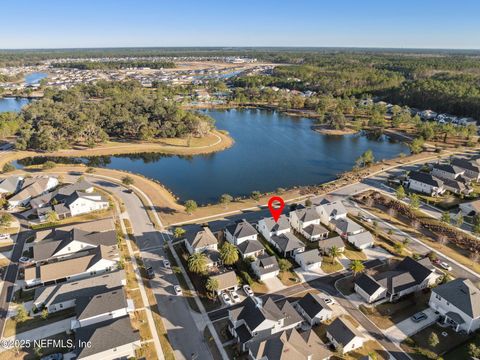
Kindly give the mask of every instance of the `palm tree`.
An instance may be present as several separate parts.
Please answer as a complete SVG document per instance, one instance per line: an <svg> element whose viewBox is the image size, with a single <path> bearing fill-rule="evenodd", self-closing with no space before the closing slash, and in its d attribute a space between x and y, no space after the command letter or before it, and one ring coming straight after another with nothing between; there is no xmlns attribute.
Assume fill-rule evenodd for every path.
<svg viewBox="0 0 480 360"><path fill-rule="evenodd" d="M350 270L352 270L354 277L358 274L364 271L365 267L363 263L359 260L353 260L350 264Z"/></svg>
<svg viewBox="0 0 480 360"><path fill-rule="evenodd" d="M48 222L53 223L57 222L59 219L58 214L54 211L52 210L47 213L46 218Z"/></svg>
<svg viewBox="0 0 480 360"><path fill-rule="evenodd" d="M332 246L329 251L329 253L332 259L332 263L334 263L338 257L339 257L341 252L337 246Z"/></svg>
<svg viewBox="0 0 480 360"><path fill-rule="evenodd" d="M237 247L230 243L226 242L225 242L220 251L220 256L224 264L228 265L232 265L237 262L239 258L238 254Z"/></svg>
<svg viewBox="0 0 480 360"><path fill-rule="evenodd" d="M188 270L194 273L200 274L205 272L207 268L207 258L205 254L201 253L193 253L188 259Z"/></svg>
<svg viewBox="0 0 480 360"><path fill-rule="evenodd" d="M214 278L210 277L209 277L205 284L205 288L212 293L214 293L218 290L219 286L218 280Z"/></svg>

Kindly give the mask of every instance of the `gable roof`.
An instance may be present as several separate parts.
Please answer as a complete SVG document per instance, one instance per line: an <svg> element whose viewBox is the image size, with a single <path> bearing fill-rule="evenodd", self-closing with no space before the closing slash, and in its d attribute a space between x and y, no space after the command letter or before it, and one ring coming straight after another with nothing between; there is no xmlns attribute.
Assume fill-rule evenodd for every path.
<svg viewBox="0 0 480 360"><path fill-rule="evenodd" d="M364 228L355 222L348 218L340 218L342 219L332 220L332 223L343 233L348 233L355 232L361 230L365 229Z"/></svg>
<svg viewBox="0 0 480 360"><path fill-rule="evenodd" d="M271 256L265 255L264 256L258 257L254 262L254 263L257 267L256 271L261 275L271 273L279 270L279 265L277 260L275 256Z"/></svg>
<svg viewBox="0 0 480 360"><path fill-rule="evenodd" d="M423 172L413 171L412 171L408 174L408 178L431 186L439 188L443 186L443 181L429 174Z"/></svg>
<svg viewBox="0 0 480 360"><path fill-rule="evenodd" d="M193 249L203 248L204 247L217 244L218 242L217 238L214 235L211 230L207 227L203 227L202 230L199 231L195 233L191 233L187 234L186 239L186 240L190 245Z"/></svg>
<svg viewBox="0 0 480 360"><path fill-rule="evenodd" d="M77 320L81 320L86 319L122 309L127 308L127 303L123 288L124 287L120 287L106 292L83 296L77 298L75 307Z"/></svg>
<svg viewBox="0 0 480 360"><path fill-rule="evenodd" d="M324 225L316 224L311 224L302 229L311 236L314 236L324 234L329 232L330 231L323 226Z"/></svg>
<svg viewBox="0 0 480 360"><path fill-rule="evenodd" d="M265 249L263 245L257 240L247 240L240 243L237 247L238 249L243 255L252 253L260 251Z"/></svg>
<svg viewBox="0 0 480 360"><path fill-rule="evenodd" d="M456 158L452 159L451 164L462 169L468 170L473 172L480 173L480 167L474 160L470 160L462 158Z"/></svg>
<svg viewBox="0 0 480 360"><path fill-rule="evenodd" d="M382 287L374 278L367 274L363 273L364 274L360 274L355 280L354 283L370 296L374 294L378 289L382 288Z"/></svg>
<svg viewBox="0 0 480 360"><path fill-rule="evenodd" d="M299 260L297 261L304 260L302 261L308 265L318 263L322 261L322 257L320 253L319 249L313 249L298 253L297 253L294 258Z"/></svg>
<svg viewBox="0 0 480 360"><path fill-rule="evenodd" d="M464 172L464 170L456 166L449 164L434 164L432 169L436 169L453 174L458 174Z"/></svg>
<svg viewBox="0 0 480 360"><path fill-rule="evenodd" d="M218 290L228 289L229 288L238 285L238 282L236 274L234 271L229 271L227 272L212 276L212 278L216 279L218 282Z"/></svg>
<svg viewBox="0 0 480 360"><path fill-rule="evenodd" d="M82 343L85 344L89 342L90 346L77 346L74 351L79 359L91 356L110 349L113 349L120 346L140 341L139 331L133 331L129 316L125 316L118 318L98 323L76 329L75 332L76 344Z"/></svg>
<svg viewBox="0 0 480 360"><path fill-rule="evenodd" d="M46 230L40 230L35 233L35 243L41 240L50 239L62 239L66 236L65 234L73 229L82 230L90 232L103 232L108 231L115 230L114 222L112 217L91 221L77 224L64 226Z"/></svg>
<svg viewBox="0 0 480 360"><path fill-rule="evenodd" d="M235 223L227 226L226 229L228 232L236 238L242 238L251 236L256 235L258 234L254 227L248 222L244 219L242 219L242 220Z"/></svg>
<svg viewBox="0 0 480 360"><path fill-rule="evenodd" d="M275 232L289 229L290 228L290 224L288 219L286 215L282 214L279 218L277 222L271 217L262 219L264 222L268 231L271 232Z"/></svg>
<svg viewBox="0 0 480 360"><path fill-rule="evenodd" d="M20 191L11 198L10 197L9 201L20 201L24 200L28 198L33 198L42 194L47 188L48 183L51 177L45 176L38 176L40 177L25 178L24 182Z"/></svg>
<svg viewBox="0 0 480 360"><path fill-rule="evenodd" d="M304 248L305 244L300 240L292 233L285 233L278 236L274 234L271 238L272 241L277 244L280 249L284 252L287 252L295 250L300 248Z"/></svg>
<svg viewBox="0 0 480 360"><path fill-rule="evenodd" d="M298 301L298 305L304 310L307 315L312 319L316 316L323 310L331 311L332 310L325 301L318 296L310 293L307 293L303 298Z"/></svg>
<svg viewBox="0 0 480 360"><path fill-rule="evenodd" d="M325 202L321 203L322 208L329 217L333 217L337 216L341 214L347 214L347 213L346 209L341 201L336 201L332 202Z"/></svg>
<svg viewBox="0 0 480 360"><path fill-rule="evenodd" d="M454 306L472 318L475 319L480 317L480 289L474 285L472 281L468 279L457 278L444 284L434 288L432 291L440 296Z"/></svg>
<svg viewBox="0 0 480 360"><path fill-rule="evenodd" d="M347 320L340 317L337 317L331 324L327 326L326 330L336 341L344 346L348 344L356 337L363 338L359 331Z"/></svg>
<svg viewBox="0 0 480 360"><path fill-rule="evenodd" d="M366 244L370 244L374 242L374 239L372 234L368 231L364 231L359 233L351 235L348 236L348 241L349 241L356 244L357 246L361 246Z"/></svg>
<svg viewBox="0 0 480 360"><path fill-rule="evenodd" d="M334 237L322 240L321 239L318 243L319 248L324 251L328 251L330 249L334 246L338 248L346 247L341 237L340 236L336 236Z"/></svg>
<svg viewBox="0 0 480 360"><path fill-rule="evenodd" d="M301 222L308 222L321 219L320 218L320 216L316 209L316 207L312 206L311 207L298 209L294 211L296 215Z"/></svg>
<svg viewBox="0 0 480 360"><path fill-rule="evenodd" d="M12 176L2 179L0 179L0 192L2 192L12 194L16 192L18 188L20 183L23 179L22 177L18 176Z"/></svg>
<svg viewBox="0 0 480 360"><path fill-rule="evenodd" d="M125 274L123 270L120 270L111 272L84 279L42 287L35 289L34 302L36 304L42 304L47 307L53 304L64 302L85 296L89 296L122 286L122 284L125 280Z"/></svg>

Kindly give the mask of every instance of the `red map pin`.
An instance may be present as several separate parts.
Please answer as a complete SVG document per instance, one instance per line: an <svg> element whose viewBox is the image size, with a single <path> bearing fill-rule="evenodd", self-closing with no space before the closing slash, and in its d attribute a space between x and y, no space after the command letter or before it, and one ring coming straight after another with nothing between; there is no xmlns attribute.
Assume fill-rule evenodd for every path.
<svg viewBox="0 0 480 360"><path fill-rule="evenodd" d="M275 196L269 199L268 203L268 207L273 218L274 218L275 222L277 222L280 216L281 215L285 205L284 201L281 197Z"/></svg>

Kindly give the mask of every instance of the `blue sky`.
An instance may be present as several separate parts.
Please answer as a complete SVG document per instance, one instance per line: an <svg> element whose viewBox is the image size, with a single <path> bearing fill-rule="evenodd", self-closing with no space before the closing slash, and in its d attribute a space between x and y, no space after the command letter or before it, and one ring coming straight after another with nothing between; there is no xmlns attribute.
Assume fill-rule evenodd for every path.
<svg viewBox="0 0 480 360"><path fill-rule="evenodd" d="M429 0L385 0L381 1L367 0L255 0L230 1L226 0L156 0L83 0L79 1L63 0L6 1L1 4L0 37L0 48L54 48L87 47L158 46L336 46L359 47L434 48L453 48L480 49L480 0L437 1Z"/></svg>

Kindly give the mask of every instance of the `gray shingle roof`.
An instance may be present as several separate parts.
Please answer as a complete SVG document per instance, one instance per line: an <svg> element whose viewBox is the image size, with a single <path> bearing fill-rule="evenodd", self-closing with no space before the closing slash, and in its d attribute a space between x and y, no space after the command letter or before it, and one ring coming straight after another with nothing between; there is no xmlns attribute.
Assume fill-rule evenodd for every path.
<svg viewBox="0 0 480 360"><path fill-rule="evenodd" d="M324 234L329 232L330 231L323 226L318 224L311 224L302 229L311 236L315 236Z"/></svg>
<svg viewBox="0 0 480 360"><path fill-rule="evenodd" d="M439 179L429 174L422 172L415 171L411 171L408 176L409 178L422 183L430 185L436 187L441 187L444 183Z"/></svg>
<svg viewBox="0 0 480 360"><path fill-rule="evenodd" d="M363 336L359 332L348 320L340 318L335 319L331 324L327 326L326 330L336 341L344 346L351 342L356 336L361 337Z"/></svg>
<svg viewBox="0 0 480 360"><path fill-rule="evenodd" d="M313 207L304 208L296 210L294 211L301 222L307 222L320 219L320 216L315 207L311 206Z"/></svg>
<svg viewBox="0 0 480 360"><path fill-rule="evenodd" d="M440 296L460 310L474 319L480 317L480 290L475 286L471 280L458 278L432 289L432 291Z"/></svg>
<svg viewBox="0 0 480 360"><path fill-rule="evenodd" d="M289 252L300 248L304 248L305 244L300 240L292 233L285 233L278 236L274 235L271 238L272 241L277 244L280 249L284 252Z"/></svg>
<svg viewBox="0 0 480 360"><path fill-rule="evenodd" d="M197 232L189 233L187 234L186 239L186 240L190 245L193 249L201 248L219 243L217 239L208 227L204 227L203 229Z"/></svg>
<svg viewBox="0 0 480 360"><path fill-rule="evenodd" d="M248 254L263 250L265 249L263 245L257 240L248 240L243 242L237 246L239 251L243 254Z"/></svg>
<svg viewBox="0 0 480 360"><path fill-rule="evenodd" d="M236 223L230 225L226 227L226 230L236 238L242 238L252 236L258 234L254 227L244 219Z"/></svg>
<svg viewBox="0 0 480 360"><path fill-rule="evenodd" d="M288 229L290 228L290 224L288 218L283 213L279 218L277 223L272 217L263 219L265 223L267 228L270 232L274 232Z"/></svg>
<svg viewBox="0 0 480 360"><path fill-rule="evenodd" d="M357 285L364 291L369 295L373 295L381 286L374 278L367 274L361 274L355 279L354 283Z"/></svg>
<svg viewBox="0 0 480 360"><path fill-rule="evenodd" d="M325 301L318 296L310 293L307 293L303 298L298 301L298 305L302 308L309 317L313 319L316 316L323 310L331 311L331 309Z"/></svg>
<svg viewBox="0 0 480 360"><path fill-rule="evenodd" d="M329 238L324 240L320 240L318 243L319 249L320 249L325 252L327 252L334 246L338 248L346 247L341 237L340 236L336 236L336 237Z"/></svg>
<svg viewBox="0 0 480 360"><path fill-rule="evenodd" d="M120 287L106 292L80 297L76 300L76 306L75 308L78 321L79 320L87 319L93 317L126 308L127 304L126 298L122 287Z"/></svg>

